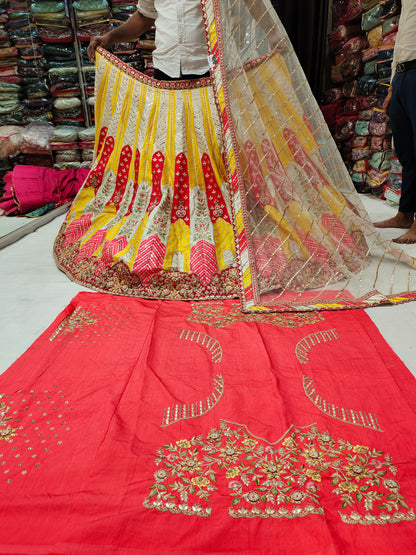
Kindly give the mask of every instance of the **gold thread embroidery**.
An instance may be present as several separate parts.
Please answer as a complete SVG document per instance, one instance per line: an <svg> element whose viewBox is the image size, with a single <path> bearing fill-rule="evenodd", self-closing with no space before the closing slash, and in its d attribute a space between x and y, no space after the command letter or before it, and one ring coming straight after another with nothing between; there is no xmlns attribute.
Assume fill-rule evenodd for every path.
<svg viewBox="0 0 416 555"><path fill-rule="evenodd" d="M328 416L335 419L352 425L359 426L375 430L376 431L383 432L378 422L377 416L374 414L340 407L323 399L317 392L314 385L314 379L311 377L303 376L303 387L306 395L317 408Z"/></svg>
<svg viewBox="0 0 416 555"><path fill-rule="evenodd" d="M0 455L1 466L8 466L2 473L8 478L5 482L10 483L20 475L25 476L32 470L40 466L43 454L49 451L52 447L62 445L62 432L67 432L71 429L65 418L65 410L72 410L62 391L56 385L54 391L35 392L34 390L17 392L17 398L12 399L10 395L1 395L0 399L4 398L8 400L0 402L0 410L2 414L0 418L0 439L6 439L7 443L12 445ZM15 427L12 434L1 434L1 428L2 422L7 424L6 420L10 420L10 417L14 419ZM13 408L13 417L6 416Z"/></svg>
<svg viewBox="0 0 416 555"><path fill-rule="evenodd" d="M184 340L193 341L205 347L211 354L212 361L216 363L221 362L223 353L219 341L215 339L209 335L201 332L190 330L183 329L179 334L179 338Z"/></svg>
<svg viewBox="0 0 416 555"><path fill-rule="evenodd" d="M106 305L91 305L90 308L79 306L68 316L63 320L49 338L49 341L59 341L66 340L72 343L76 341L80 342L85 345L96 342L119 333L123 329L125 323L135 319L134 315L129 308L125 307Z"/></svg>
<svg viewBox="0 0 416 555"><path fill-rule="evenodd" d="M52 335L50 336L49 340L52 341L56 339L60 341L62 337L71 334L77 337L79 337L75 335L77 331L84 330L86 326L90 326L96 324L97 320L91 317L91 311L85 308L81 307L77 307L72 314L66 317L61 323Z"/></svg>
<svg viewBox="0 0 416 555"><path fill-rule="evenodd" d="M236 322L251 322L264 323L282 327L294 329L309 324L313 324L324 321L324 315L318 312L310 313L253 313L249 314L241 312L238 301L233 301L229 309L222 301L215 301L211 302L205 302L191 303L191 312L186 320L193 322L205 324L217 328L224 328Z"/></svg>
<svg viewBox="0 0 416 555"><path fill-rule="evenodd" d="M214 383L214 390L206 399L190 404L177 404L165 409L161 426L164 427L174 424L181 420L198 418L204 415L214 408L221 398L224 392L224 382L222 374L219 374L213 377Z"/></svg>
<svg viewBox="0 0 416 555"><path fill-rule="evenodd" d="M377 518L372 515L368 514L363 517L361 514L353 512L351 515L345 515L340 513L341 520L347 524L360 524L365 525L378 524L380 525L390 523L388 524L393 524L398 523L404 521L412 521L416 519L416 517L413 509L411 509L406 513L400 513L398 512L391 515L389 514L383 514Z"/></svg>
<svg viewBox="0 0 416 555"><path fill-rule="evenodd" d="M320 501L328 499L326 490L328 484L341 503L339 514L343 522L351 524L384 524L416 519L413 509L409 509L403 496L400 492L400 485L396 479L397 470L390 455L363 445L355 445L342 439L335 439L326 431L320 432L314 424L303 428L291 426L281 439L273 443L255 436L243 425L223 420L219 429L211 429L208 434L180 440L158 449L154 476L155 480L144 502L145 507L160 510L199 516L209 516L212 511L210 496L217 488L217 471L225 472L231 502L228 513L234 518L293 518L304 517L310 514L325 514ZM321 484L326 494L321 496Z"/></svg>
<svg viewBox="0 0 416 555"><path fill-rule="evenodd" d="M308 354L310 349L320 343L337 339L339 339L336 329L326 330L317 332L309 335L300 340L297 344L295 348L295 352L298 359L301 364L305 364L309 362Z"/></svg>
<svg viewBox="0 0 416 555"><path fill-rule="evenodd" d="M12 416L8 416L8 412L11 410L11 405L9 406L2 400L0 402L0 441L2 440L8 442L12 441L12 437L16 436L17 429L10 426L9 424L10 420L14 420ZM0 400L3 399L4 395L0 395Z"/></svg>
<svg viewBox="0 0 416 555"><path fill-rule="evenodd" d="M303 375L303 386L305 394L318 409L328 416L342 422L383 432L377 420L377 416L373 414L340 407L324 399L316 391L313 378ZM340 338L335 328L321 331L308 335L298 342L295 348L296 357L302 365L309 363L309 358L308 354L310 349L321 343L338 339Z"/></svg>

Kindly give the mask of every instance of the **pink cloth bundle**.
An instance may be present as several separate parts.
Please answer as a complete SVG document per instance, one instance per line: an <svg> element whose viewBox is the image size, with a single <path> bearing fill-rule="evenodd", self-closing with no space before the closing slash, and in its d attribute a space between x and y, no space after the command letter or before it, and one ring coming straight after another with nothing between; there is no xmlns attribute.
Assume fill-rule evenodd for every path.
<svg viewBox="0 0 416 555"><path fill-rule="evenodd" d="M7 214L27 214L44 206L51 203L58 205L64 204L72 200L80 189L87 175L89 170L85 168L58 170L51 168L36 166L16 165L13 170L7 173L4 179L6 184L4 196L0 200L0 208Z"/></svg>

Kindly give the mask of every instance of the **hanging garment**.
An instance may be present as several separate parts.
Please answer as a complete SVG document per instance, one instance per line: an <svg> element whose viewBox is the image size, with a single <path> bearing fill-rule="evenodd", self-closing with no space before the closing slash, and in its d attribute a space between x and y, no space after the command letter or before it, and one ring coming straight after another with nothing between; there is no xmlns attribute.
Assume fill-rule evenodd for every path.
<svg viewBox="0 0 416 555"><path fill-rule="evenodd" d="M278 17L267 0L247 3L243 0L202 0L213 78L191 82L162 83L142 75L101 48L97 54L96 81L96 160L59 233L54 247L57 263L73 280L89 287L118 294L168 299L201 299L239 296L244 310L312 310L371 306L375 304L403 302L415 298L416 276L413 259L380 238L363 207ZM348 87L352 97L358 83L353 80Z"/></svg>

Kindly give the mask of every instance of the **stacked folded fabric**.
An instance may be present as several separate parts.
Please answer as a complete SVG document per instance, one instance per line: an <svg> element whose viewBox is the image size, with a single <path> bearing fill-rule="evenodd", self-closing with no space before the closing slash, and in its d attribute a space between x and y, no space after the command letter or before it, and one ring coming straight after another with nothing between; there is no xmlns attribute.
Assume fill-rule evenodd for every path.
<svg viewBox="0 0 416 555"><path fill-rule="evenodd" d="M3 195L5 186L4 177L7 172L13 167L13 158L17 156L20 152L20 148L22 140L22 127L10 125L0 126L0 197Z"/></svg>
<svg viewBox="0 0 416 555"><path fill-rule="evenodd" d="M369 192L382 197L389 184L390 168L392 153L391 129L382 108L384 99L387 94L391 76L391 66L399 17L400 5L397 0L384 0L373 2L335 0L333 4L334 21L339 25L329 34L329 45L334 57L331 75L334 87L325 92L323 111L332 122L331 130L349 170L356 189L363 193Z"/></svg>
<svg viewBox="0 0 416 555"><path fill-rule="evenodd" d="M50 124L44 123L31 123L22 130L21 152L25 154L45 155L50 157L51 155L50 139L53 132L53 128Z"/></svg>
<svg viewBox="0 0 416 555"><path fill-rule="evenodd" d="M137 44L141 57L143 61L143 71L148 75L153 76L154 71L153 68L153 62L152 53L154 49L155 45L154 38L155 40L155 30L156 29L152 28L140 38Z"/></svg>
<svg viewBox="0 0 416 555"><path fill-rule="evenodd" d="M49 43L71 43L73 40L73 35L70 24L65 11L65 2L58 0L35 0L31 5L31 11L33 20L36 25L40 35L43 41Z"/></svg>
<svg viewBox="0 0 416 555"><path fill-rule="evenodd" d="M154 49L154 28L153 28L133 42L120 43L113 46L113 53L124 62L130 65L135 69L153 76L153 70L152 53ZM113 27L120 25L127 19L137 10L137 5L129 0L112 0L112 18L111 22Z"/></svg>
<svg viewBox="0 0 416 555"><path fill-rule="evenodd" d="M122 23L130 17L137 9L136 4L130 0L112 0L111 4L112 6L111 13L112 11L112 25L118 25Z"/></svg>
<svg viewBox="0 0 416 555"><path fill-rule="evenodd" d="M66 125L59 125L54 128L51 138L51 148L54 154L55 166L60 168L64 167L68 168L75 167L75 168L80 166L80 159L78 135L79 128L77 127Z"/></svg>
<svg viewBox="0 0 416 555"><path fill-rule="evenodd" d="M332 20L334 29L340 25L350 22L359 20L363 13L378 4L378 0L334 0L332 6Z"/></svg>
<svg viewBox="0 0 416 555"><path fill-rule="evenodd" d="M83 127L85 120L81 100L79 96L80 87L79 82L78 68L74 66L53 67L48 71L48 79L51 92L54 98L53 103L53 120L55 124L79 126Z"/></svg>
<svg viewBox="0 0 416 555"><path fill-rule="evenodd" d="M19 58L19 64L9 71L9 77L4 77L2 80L12 83L18 83L21 87L21 95L27 102L21 101L18 108L8 123L26 124L32 121L49 121L51 116L50 111L50 107L45 100L39 101L47 97L47 87L45 86L44 79L45 72L42 46L42 42L35 26L26 19L26 25L11 30L8 35L9 39L14 45L18 52ZM34 98L37 101L33 104Z"/></svg>
<svg viewBox="0 0 416 555"><path fill-rule="evenodd" d="M89 41L92 36L104 34L110 30L110 25L111 15L109 5L107 0L74 0L73 5L75 12L77 27L77 36L80 41Z"/></svg>
<svg viewBox="0 0 416 555"><path fill-rule="evenodd" d="M17 69L19 58L17 49L10 40L8 34L9 27L11 28L20 20L16 16L21 13L8 9L4 6L0 13L1 17L0 32L0 125L7 124L17 124L21 122L21 112L23 108L21 101L21 91L20 80Z"/></svg>
<svg viewBox="0 0 416 555"><path fill-rule="evenodd" d="M20 153L20 149L22 141L22 133L24 129L23 127L10 125L0 126L0 160L10 157L15 157Z"/></svg>
<svg viewBox="0 0 416 555"><path fill-rule="evenodd" d="M40 38L36 28L31 22L27 2L18 0L11 0L9 4L9 21L7 25L9 37L17 54L17 75L23 88L21 96L26 97L19 104L17 112L9 123L19 123L26 124L35 121L49 122L51 118L51 105L47 98L40 96L26 96L26 86L31 89L43 81L46 74L46 61L44 57Z"/></svg>
<svg viewBox="0 0 416 555"><path fill-rule="evenodd" d="M118 43L113 46L113 50L114 54L124 62L130 65L139 71L143 71L145 68L145 60L143 56L143 52L135 45L139 44L135 42L130 42L126 43Z"/></svg>
<svg viewBox="0 0 416 555"><path fill-rule="evenodd" d="M94 158L94 148L95 132L95 128L96 127L92 126L85 129L79 131L78 135L79 139L79 146L81 150L81 156L84 166L90 166Z"/></svg>

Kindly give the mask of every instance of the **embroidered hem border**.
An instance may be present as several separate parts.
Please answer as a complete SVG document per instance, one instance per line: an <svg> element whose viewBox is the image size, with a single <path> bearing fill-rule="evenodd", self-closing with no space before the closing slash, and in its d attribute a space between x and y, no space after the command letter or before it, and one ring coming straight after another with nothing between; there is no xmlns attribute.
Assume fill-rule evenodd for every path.
<svg viewBox="0 0 416 555"><path fill-rule="evenodd" d="M54 253L55 261L59 269L68 275L72 281L95 290L123 296L128 296L152 299L177 300L200 300L229 299L238 297L238 287L237 272L235 268L229 268L218 274L206 285L202 283L198 276L172 270L159 272L151 279L147 285L143 283L139 276L131 272L122 261L98 273L95 270L99 263L97 259L89 258L75 264L64 262L73 260L69 250L77 250L79 246L77 243L64 247L62 245L65 239L65 234L60 234L55 241Z"/></svg>

